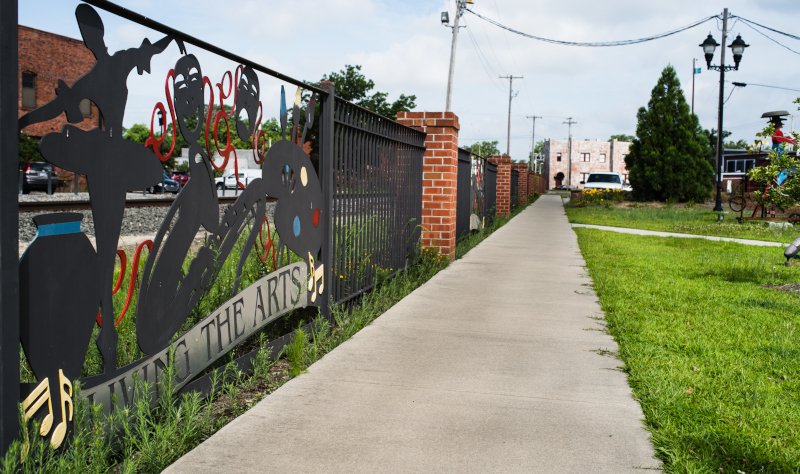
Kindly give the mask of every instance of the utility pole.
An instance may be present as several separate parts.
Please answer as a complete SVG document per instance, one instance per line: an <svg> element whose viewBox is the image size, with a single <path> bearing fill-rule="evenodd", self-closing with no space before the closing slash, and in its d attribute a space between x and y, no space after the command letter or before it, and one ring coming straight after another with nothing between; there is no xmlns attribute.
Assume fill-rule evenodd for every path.
<svg viewBox="0 0 800 474"><path fill-rule="evenodd" d="M721 56L720 69L719 106L718 111L717 146L717 171L716 202L713 211L718 212L723 212L721 200L722 187L721 180L721 175L723 151L722 149L723 143L723 114L724 98L725 58L725 54L727 38L727 31L728 9L725 8L723 14L723 23Z"/></svg>
<svg viewBox="0 0 800 474"><path fill-rule="evenodd" d="M508 121L508 132L507 139L508 137L507 148L507 155L511 156L510 155L510 129L511 109L512 98L516 96L512 94L512 89L513 79L517 78L518 79L523 79L525 76L511 76L500 76L501 79L509 79L509 98Z"/></svg>
<svg viewBox="0 0 800 474"><path fill-rule="evenodd" d="M695 80L696 70L697 72L696 64L696 60L697 59L693 58L693 68L692 87L692 91L691 108L691 112L693 115L694 103L694 98Z"/></svg>
<svg viewBox="0 0 800 474"><path fill-rule="evenodd" d="M454 21L453 32L451 50L451 56L450 60L448 82L446 102L446 110L447 112L451 111L451 98L455 63L457 39L459 28L459 20L463 13L467 0L456 0L456 12Z"/></svg>
<svg viewBox="0 0 800 474"><path fill-rule="evenodd" d="M571 129L571 125L578 122L572 121L572 117L568 117L566 121L562 123L568 124L569 153L568 160L568 190L570 190L571 184L572 157L572 148Z"/></svg>
<svg viewBox="0 0 800 474"><path fill-rule="evenodd" d="M526 118L530 118L533 119L532 138L532 145L530 161L531 169L534 169L533 164L533 160L535 152L535 120L538 118L543 118L540 116L526 116Z"/></svg>

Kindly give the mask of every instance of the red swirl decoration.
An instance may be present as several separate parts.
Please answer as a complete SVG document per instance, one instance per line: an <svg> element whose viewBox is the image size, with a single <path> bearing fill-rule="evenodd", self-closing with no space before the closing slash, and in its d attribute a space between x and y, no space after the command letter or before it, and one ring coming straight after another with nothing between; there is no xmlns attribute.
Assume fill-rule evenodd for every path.
<svg viewBox="0 0 800 474"><path fill-rule="evenodd" d="M128 290L125 305L120 315L113 326L117 326L123 319L129 307L133 295L134 289L138 276L138 265L143 247L147 246L148 252L152 251L153 244L152 240L147 240L139 244L136 250L132 264ZM120 272L113 293L114 295L120 290L124 276L127 270L127 262L126 253L122 250L117 250L117 254L120 258ZM102 328L102 319L99 311L96 317L97 324Z"/></svg>
<svg viewBox="0 0 800 474"><path fill-rule="evenodd" d="M269 256L270 248L272 252L273 267L276 271L278 268L276 258L276 252L275 243L272 238L271 235L270 227L268 218L265 216L262 221L262 225L259 231L259 241L256 246L260 245L265 252L263 257L259 256L262 261L266 262ZM263 236L263 223L266 222L267 226L267 241L268 242L264 243ZM256 251L258 255L258 250L256 250Z"/></svg>
<svg viewBox="0 0 800 474"><path fill-rule="evenodd" d="M239 78L239 73L244 67L240 65L235 69L235 76L232 75L230 71L226 71L223 75L221 82L217 84L220 95L220 109L215 115L213 121L214 122L213 131L215 147L218 153L224 158L222 164L218 167L214 162L209 156L213 167L218 171L224 170L227 165L231 151L234 151L234 161L236 159L234 148L231 142L230 129L227 119L232 116L236 105L238 88L233 85ZM226 141L224 149L220 149L218 141L218 124L221 119L225 119L226 131ZM233 102L230 113L226 113L224 104L224 100L230 97L233 92ZM229 80L229 85L227 93L224 90L224 81L227 76ZM237 173L236 179L238 184L238 166ZM206 127L208 132L210 127Z"/></svg>
<svg viewBox="0 0 800 474"><path fill-rule="evenodd" d="M165 155L161 154L160 147L163 142L166 135L166 112L162 103L157 103L151 116L150 136L145 143L146 147L152 146L155 153L162 162L167 161L173 152L175 147L176 137L176 122L171 95L169 89L169 79L172 78L174 87L175 73L173 68L168 73L165 82L165 91L167 100L167 104L169 108L173 131L172 144L169 152ZM163 119L161 126L161 137L156 140L154 132L154 122L157 110L161 112Z"/></svg>

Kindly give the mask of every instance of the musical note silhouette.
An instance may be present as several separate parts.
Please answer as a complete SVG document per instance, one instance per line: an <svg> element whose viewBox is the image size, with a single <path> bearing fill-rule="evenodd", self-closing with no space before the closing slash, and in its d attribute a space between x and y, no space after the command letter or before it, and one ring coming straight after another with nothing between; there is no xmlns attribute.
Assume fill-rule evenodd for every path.
<svg viewBox="0 0 800 474"><path fill-rule="evenodd" d="M52 397L48 378L44 378L40 384L23 400L22 405L24 412L24 420L26 421L35 415L42 406L47 403L48 412L43 419L39 432L41 436L47 436L52 427L54 419L52 401ZM56 426L51 439L51 446L56 449L62 444L67 432L67 421L72 421L73 417L74 407L72 399L73 389L70 380L65 377L62 370L59 370L58 376L59 378L59 402L61 413L61 422ZM65 404L68 404L68 416L65 409ZM63 388L68 386L68 392Z"/></svg>
<svg viewBox="0 0 800 474"><path fill-rule="evenodd" d="M311 296L311 303L315 302L317 294L323 294L324 290L324 264L317 267L315 267L314 259L310 252L308 253L309 271L309 278L307 290L312 293ZM316 284L322 282L318 285Z"/></svg>

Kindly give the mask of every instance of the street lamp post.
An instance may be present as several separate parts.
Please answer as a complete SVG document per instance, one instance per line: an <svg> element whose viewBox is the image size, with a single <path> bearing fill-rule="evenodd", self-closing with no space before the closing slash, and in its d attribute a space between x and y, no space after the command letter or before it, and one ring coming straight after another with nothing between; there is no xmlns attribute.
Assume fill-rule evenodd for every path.
<svg viewBox="0 0 800 474"><path fill-rule="evenodd" d="M721 198L722 188L721 180L723 147L723 139L722 135L723 125L724 85L724 80L725 72L729 70L737 70L743 53L745 48L749 46L742 40L740 34L729 46L732 50L735 66L725 66L725 49L724 45L727 38L727 29L728 9L725 8L723 14L723 22L721 60L719 67L711 64L716 47L719 46L710 33L703 43L698 46L703 48L708 69L720 71L719 101L716 156L717 162L717 183L716 202L713 210L716 212L722 212L723 210Z"/></svg>

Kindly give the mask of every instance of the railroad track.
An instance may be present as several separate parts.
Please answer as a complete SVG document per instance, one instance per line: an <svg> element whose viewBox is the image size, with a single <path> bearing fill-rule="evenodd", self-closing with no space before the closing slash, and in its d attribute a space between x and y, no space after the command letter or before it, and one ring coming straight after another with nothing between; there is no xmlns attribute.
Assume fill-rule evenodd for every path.
<svg viewBox="0 0 800 474"><path fill-rule="evenodd" d="M86 210L91 209L90 201L86 200L76 201L25 201L19 202L19 212L63 211L70 210ZM158 198L152 199L145 198L141 199L130 199L126 201L126 208L159 207L170 207L174 201L174 198ZM219 196L219 205L234 203L238 196ZM267 198L268 202L273 202L277 199L271 198Z"/></svg>

